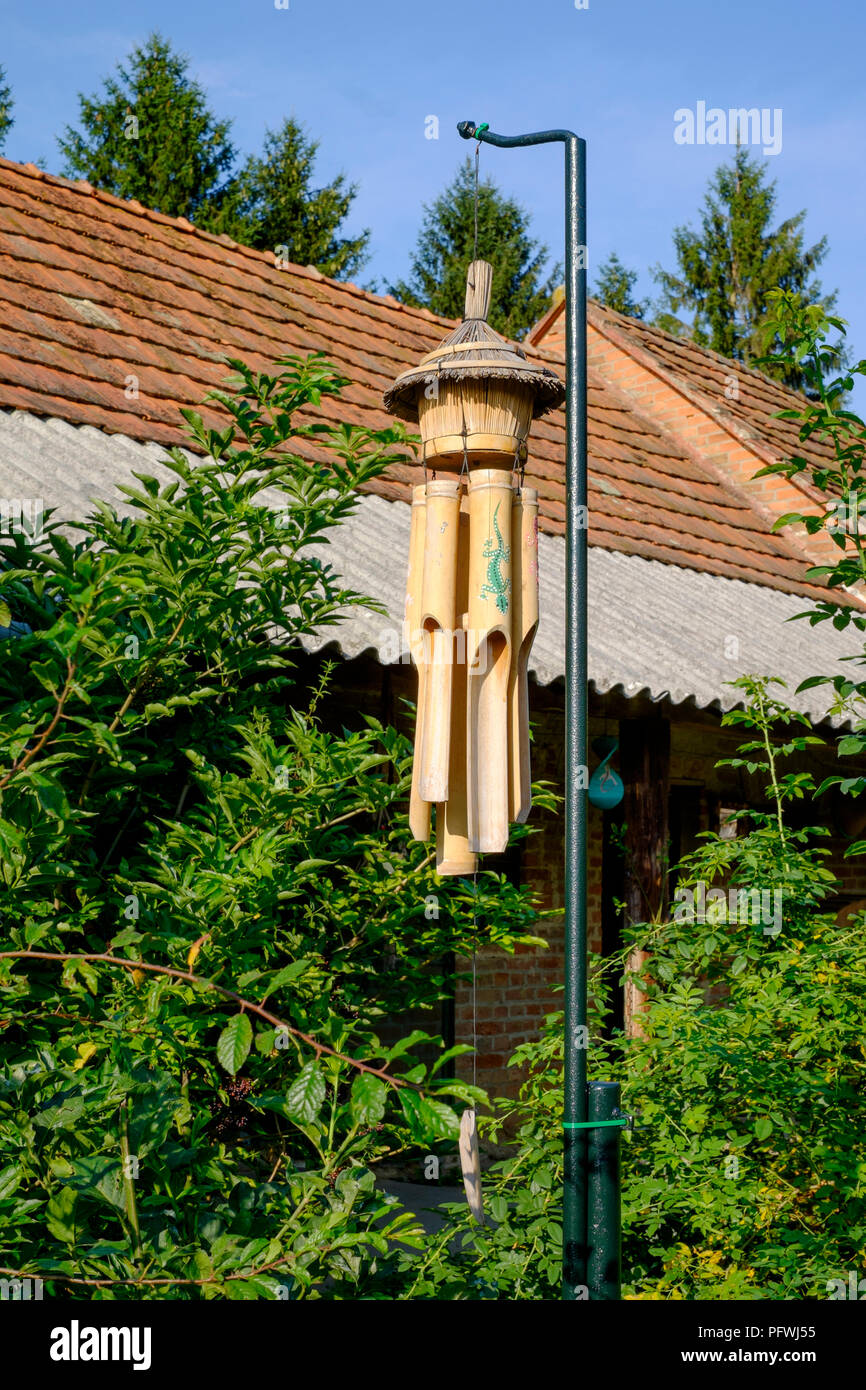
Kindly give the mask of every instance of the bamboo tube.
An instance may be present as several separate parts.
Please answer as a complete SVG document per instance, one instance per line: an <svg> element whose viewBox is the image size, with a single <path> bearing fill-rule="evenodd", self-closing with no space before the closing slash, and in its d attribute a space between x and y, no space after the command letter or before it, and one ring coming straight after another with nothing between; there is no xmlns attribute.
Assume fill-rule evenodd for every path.
<svg viewBox="0 0 866 1390"><path fill-rule="evenodd" d="M513 553L512 576L513 592L512 637L513 642L509 686L509 813L511 821L526 822L531 808L531 779L529 721L528 661L537 629L539 614L538 581L538 495L536 489L524 488L521 494L514 496L512 510L512 535Z"/></svg>
<svg viewBox="0 0 866 1390"><path fill-rule="evenodd" d="M452 689L452 716L451 757L449 771L449 796L447 801L437 804L436 823L436 871L441 876L473 875L477 868L477 860L469 845L468 828L467 785L466 709L467 701L467 670L465 662L456 661Z"/></svg>
<svg viewBox="0 0 866 1390"><path fill-rule="evenodd" d="M477 1133L476 1112L474 1108L464 1110L461 1117L459 1136L459 1150L465 1195L471 1212L476 1222L484 1226L485 1222L481 1184L480 1158Z"/></svg>
<svg viewBox="0 0 866 1390"><path fill-rule="evenodd" d="M431 806L421 797L418 779L419 760L417 752L422 722L422 703L425 687L423 671L424 645L422 638L421 613L425 533L425 511L426 489L423 484L413 487L409 550L409 564L405 605L405 639L418 674L418 693L416 709L415 754L413 764L409 811L409 826L414 839L427 842L430 836Z"/></svg>
<svg viewBox="0 0 866 1390"><path fill-rule="evenodd" d="M467 736L467 756L469 847L475 852L503 852L507 846L509 821L508 762L508 689L511 658L511 533L512 492L510 471L486 469L470 473L469 492L470 529Z"/></svg>
<svg viewBox="0 0 866 1390"><path fill-rule="evenodd" d="M492 287L493 268L492 264L483 260L474 260L467 268L467 282L464 305L464 320L475 319L487 319L490 303Z"/></svg>
<svg viewBox="0 0 866 1390"><path fill-rule="evenodd" d="M477 859L470 849L468 837L466 717L467 689L467 656L469 533L468 505L464 495L460 510L456 599L457 611L461 615L455 641L452 687L452 717L449 768L449 795L447 801L436 806L436 869L440 876L472 875L477 869Z"/></svg>
<svg viewBox="0 0 866 1390"><path fill-rule="evenodd" d="M421 614L425 648L423 670L424 691L420 701L422 718L416 750L419 794L425 802L447 801L451 718L454 633L456 622L456 588L459 500L459 479L429 482L426 489L424 561Z"/></svg>

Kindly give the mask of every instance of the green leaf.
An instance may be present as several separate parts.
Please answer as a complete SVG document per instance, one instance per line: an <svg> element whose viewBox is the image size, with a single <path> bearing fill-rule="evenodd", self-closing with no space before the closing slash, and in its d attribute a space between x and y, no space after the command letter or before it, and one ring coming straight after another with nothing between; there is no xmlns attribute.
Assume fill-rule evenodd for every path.
<svg viewBox="0 0 866 1390"><path fill-rule="evenodd" d="M244 1013L239 1013L233 1017L223 1030L217 1043L217 1057L222 1067L232 1075L236 1074L248 1056L252 1043L252 1030L248 1016Z"/></svg>
<svg viewBox="0 0 866 1390"><path fill-rule="evenodd" d="M79 1093L61 1092L47 1106L36 1113L33 1117L33 1124L53 1129L74 1127L86 1111L86 1102Z"/></svg>
<svg viewBox="0 0 866 1390"><path fill-rule="evenodd" d="M766 1140L773 1131L773 1121L767 1116L762 1116L755 1122L755 1131L756 1137L760 1140Z"/></svg>
<svg viewBox="0 0 866 1390"><path fill-rule="evenodd" d="M288 1119L293 1119L289 1111L285 1094L274 1092L261 1093L257 1093L250 1098L252 1104L258 1109L270 1110Z"/></svg>
<svg viewBox="0 0 866 1390"><path fill-rule="evenodd" d="M432 1130L436 1137L455 1141L459 1138L460 1128L460 1122L459 1118L453 1109L443 1102L434 1100L425 1099L425 1107L430 1113Z"/></svg>
<svg viewBox="0 0 866 1390"><path fill-rule="evenodd" d="M89 991L95 996L98 992L99 984L99 980L98 973L90 963L86 961L80 960L76 962L76 970L80 975Z"/></svg>
<svg viewBox="0 0 866 1390"><path fill-rule="evenodd" d="M129 1138L131 1150L140 1158L162 1146L167 1138L173 1120L182 1103L180 1093L172 1089L170 1077L158 1074L159 1080L155 1086L149 1086L143 1094L135 1094L131 1100L129 1122Z"/></svg>
<svg viewBox="0 0 866 1390"><path fill-rule="evenodd" d="M417 1043L430 1041L431 1037L428 1033L416 1029L396 1043L386 1054L386 1060L390 1062L395 1060L413 1048Z"/></svg>
<svg viewBox="0 0 866 1390"><path fill-rule="evenodd" d="M270 979L265 992L261 998L262 1004L276 990L300 977L309 967L310 963L309 959L301 959L286 966Z"/></svg>
<svg viewBox="0 0 866 1390"><path fill-rule="evenodd" d="M78 1200L78 1193L65 1185L52 1196L47 1205L45 1223L48 1230L55 1238L63 1243L73 1245L76 1241L75 1210Z"/></svg>
<svg viewBox="0 0 866 1390"><path fill-rule="evenodd" d="M300 1124L310 1124L315 1120L324 1101L326 1093L326 1085L324 1077L315 1061L309 1061L287 1091L286 1098L287 1111L293 1120Z"/></svg>
<svg viewBox="0 0 866 1390"><path fill-rule="evenodd" d="M72 1170L69 1176L68 1185L80 1192L84 1192L91 1196L99 1196L107 1203L117 1210L124 1211L126 1203L120 1159L96 1155L76 1159L71 1166Z"/></svg>
<svg viewBox="0 0 866 1390"><path fill-rule="evenodd" d="M19 1186L22 1175L22 1170L20 1164L12 1164L0 1170L0 1202L12 1196Z"/></svg>
<svg viewBox="0 0 866 1390"><path fill-rule="evenodd" d="M42 810L48 815L58 820L62 820L69 812L68 802L60 785L49 777L35 771L31 770L26 776L29 783L34 790Z"/></svg>
<svg viewBox="0 0 866 1390"><path fill-rule="evenodd" d="M413 1136L417 1139L428 1142L437 1138L456 1138L459 1134L459 1121L454 1111L450 1107L439 1101L431 1101L405 1086L399 1092L400 1104Z"/></svg>
<svg viewBox="0 0 866 1390"><path fill-rule="evenodd" d="M375 1125L381 1121L385 1112L387 1089L384 1083L378 1078L367 1073L361 1073L354 1080L351 1091L351 1107L353 1116L360 1125Z"/></svg>

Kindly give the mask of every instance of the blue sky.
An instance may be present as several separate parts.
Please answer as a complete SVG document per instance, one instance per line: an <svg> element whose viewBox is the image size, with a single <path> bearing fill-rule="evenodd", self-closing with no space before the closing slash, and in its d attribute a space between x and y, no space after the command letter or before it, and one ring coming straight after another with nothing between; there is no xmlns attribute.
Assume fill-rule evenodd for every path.
<svg viewBox="0 0 866 1390"><path fill-rule="evenodd" d="M350 226L372 228L373 257L360 278L385 284L406 274L424 203L442 191L469 148L456 134L456 121L472 117L508 134L557 125L571 127L588 140L590 279L611 249L640 274L639 293L655 293L648 269L657 262L673 268L671 229L696 217L708 177L728 148L674 142L674 112L682 107L782 109L782 150L767 161L778 184L777 221L806 207L809 244L827 234L831 251L820 273L825 289L836 288L854 352L866 356L866 284L861 253L866 197L866 114L863 73L866 13L861 0L733 0L714 6L690 0L591 0L584 10L572 0L415 0L290 0L288 9L277 9L273 0L146 0L126 5L107 0L6 0L0 57L17 102L6 157L62 170L55 134L77 118L77 92L92 93L133 46L157 28L191 58L192 72L207 90L215 112L234 119L233 138L243 154L259 149L265 128L294 113L321 143L317 174L325 180L341 170L361 185ZM561 149L507 151L482 149L482 169L531 210L536 233L560 259L563 235ZM425 120L439 119L439 139L425 139Z"/></svg>

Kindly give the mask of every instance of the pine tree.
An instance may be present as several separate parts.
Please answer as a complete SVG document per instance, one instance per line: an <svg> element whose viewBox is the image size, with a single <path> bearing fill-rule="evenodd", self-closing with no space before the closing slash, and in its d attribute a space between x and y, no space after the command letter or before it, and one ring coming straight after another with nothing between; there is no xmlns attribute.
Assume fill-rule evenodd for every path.
<svg viewBox="0 0 866 1390"><path fill-rule="evenodd" d="M633 290L638 278L638 272L627 269L620 260L616 252L612 252L601 268L592 292L594 297L603 305L620 313L641 320L645 318L649 307L648 301L634 299Z"/></svg>
<svg viewBox="0 0 866 1390"><path fill-rule="evenodd" d="M326 275L349 279L366 263L370 232L366 229L353 239L336 235L357 194L357 186L346 182L342 173L331 183L315 189L311 186L318 145L293 118L288 118L277 132L266 131L262 157L250 156L237 175L200 215L200 224L250 246L275 252L284 246L286 259L302 265L313 264Z"/></svg>
<svg viewBox="0 0 866 1390"><path fill-rule="evenodd" d="M67 161L66 174L86 179L97 187L127 199L134 199L169 216L184 216L192 220L215 193L234 162L235 152L229 140L230 121L218 121L209 109L203 89L188 76L189 59L174 52L168 42L154 32L143 46L133 50L126 67L118 66L117 76L106 79L102 96L79 97L82 132L68 126L58 144Z"/></svg>
<svg viewBox="0 0 866 1390"><path fill-rule="evenodd" d="M702 210L700 233L682 225L673 232L679 273L670 273L657 266L652 272L662 290L657 325L748 365L769 346L763 324L766 317L766 295L777 287L797 294L803 302L818 303L828 311L834 305L836 294L822 297L820 283L813 274L828 253L826 236L807 250L803 244L804 210L772 229L771 224L776 204L776 181L766 182L766 165L738 145L732 163L721 165L712 177ZM795 367L787 366L781 377L794 387L802 386L802 377ZM692 316L690 323L679 316L682 309Z"/></svg>
<svg viewBox="0 0 866 1390"><path fill-rule="evenodd" d="M555 267L551 276L543 282L540 277L549 251L530 235L530 217L518 203L502 194L493 181L486 177L478 182L478 257L491 261L494 267L490 322L495 329L513 339L523 336L546 312L553 289L561 278L561 267ZM466 269L474 254L474 229L475 177L471 159L464 161L451 185L430 205L425 205L423 222L411 264L410 280L390 287L392 294L407 304L425 307L449 318L462 318L464 306Z"/></svg>
<svg viewBox="0 0 866 1390"><path fill-rule="evenodd" d="M5 71L0 65L0 151L2 151L9 131L15 122L11 113L13 105L11 89L7 84Z"/></svg>

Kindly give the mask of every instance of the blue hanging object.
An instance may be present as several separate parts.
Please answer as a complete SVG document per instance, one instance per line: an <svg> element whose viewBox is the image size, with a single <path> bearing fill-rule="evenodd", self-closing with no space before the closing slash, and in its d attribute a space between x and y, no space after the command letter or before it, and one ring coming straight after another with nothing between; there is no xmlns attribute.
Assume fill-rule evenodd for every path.
<svg viewBox="0 0 866 1390"><path fill-rule="evenodd" d="M606 735L594 739L592 745L593 750L602 760L590 778L588 789L588 797L592 805L604 810L612 809L620 803L624 795L624 784L618 774L607 765L618 748L618 738Z"/></svg>

